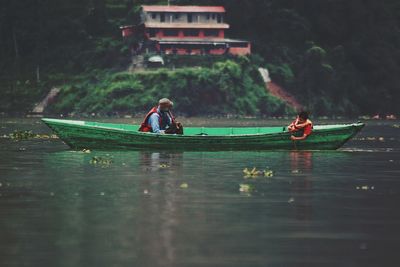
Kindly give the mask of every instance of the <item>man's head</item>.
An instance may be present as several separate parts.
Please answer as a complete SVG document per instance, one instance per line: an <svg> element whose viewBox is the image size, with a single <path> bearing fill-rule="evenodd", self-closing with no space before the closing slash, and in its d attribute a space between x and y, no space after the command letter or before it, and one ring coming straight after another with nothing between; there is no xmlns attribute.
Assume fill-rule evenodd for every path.
<svg viewBox="0 0 400 267"><path fill-rule="evenodd" d="M159 103L159 107L161 111L169 111L173 106L173 102L167 98L162 98L161 100L160 98L158 105Z"/></svg>
<svg viewBox="0 0 400 267"><path fill-rule="evenodd" d="M305 111L301 111L300 113L299 111L298 117L301 122L303 122L307 121L309 117L309 113Z"/></svg>

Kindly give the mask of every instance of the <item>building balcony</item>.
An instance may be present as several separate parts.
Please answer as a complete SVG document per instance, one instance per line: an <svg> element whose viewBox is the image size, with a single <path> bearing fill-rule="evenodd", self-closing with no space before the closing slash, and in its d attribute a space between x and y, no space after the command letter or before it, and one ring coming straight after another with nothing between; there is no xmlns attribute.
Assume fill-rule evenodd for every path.
<svg viewBox="0 0 400 267"><path fill-rule="evenodd" d="M162 22L164 23L158 22L147 22L145 23L144 24L145 28L158 28L162 29L162 28L187 29L229 29L229 24L223 23L176 23L172 23Z"/></svg>
<svg viewBox="0 0 400 267"><path fill-rule="evenodd" d="M218 13L225 13L225 8L222 6L176 6L156 5L143 5L142 8L144 12L165 12L190 13L188 12L197 13L205 13L209 12Z"/></svg>

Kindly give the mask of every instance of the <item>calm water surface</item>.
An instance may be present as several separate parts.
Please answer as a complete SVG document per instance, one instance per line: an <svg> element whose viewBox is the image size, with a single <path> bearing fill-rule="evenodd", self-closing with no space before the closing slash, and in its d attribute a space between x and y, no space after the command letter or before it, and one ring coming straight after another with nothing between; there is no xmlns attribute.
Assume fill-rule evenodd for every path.
<svg viewBox="0 0 400 267"><path fill-rule="evenodd" d="M399 122L371 122L356 139L339 151L329 152L188 152L92 151L88 153L70 151L60 140L35 140L14 142L6 138L0 138L0 266L239 266L400 266L400 135ZM37 133L49 132L38 120L14 119L1 119L0 135L7 134L16 129L32 129ZM242 169L254 167L273 170L274 177L244 178ZM215 125L258 125L260 121L211 121ZM92 165L91 160L94 156L111 159L113 163L106 165ZM248 185L249 192L240 192L240 185ZM269 124L280 124L287 123L274 121ZM186 121L193 124L201 122Z"/></svg>

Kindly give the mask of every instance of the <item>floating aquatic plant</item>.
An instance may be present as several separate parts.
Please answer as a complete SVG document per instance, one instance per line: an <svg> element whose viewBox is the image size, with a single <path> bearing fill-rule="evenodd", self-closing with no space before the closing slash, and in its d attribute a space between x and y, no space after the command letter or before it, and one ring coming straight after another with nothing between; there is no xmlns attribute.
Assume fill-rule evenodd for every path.
<svg viewBox="0 0 400 267"><path fill-rule="evenodd" d="M112 159L103 157L94 156L90 161L90 164L103 167L103 168L108 167L113 163Z"/></svg>
<svg viewBox="0 0 400 267"><path fill-rule="evenodd" d="M246 167L243 171L245 179L246 178L254 177L259 176L263 173L262 172L258 170L254 167L252 167L254 168L250 170L247 168Z"/></svg>
<svg viewBox="0 0 400 267"><path fill-rule="evenodd" d="M186 183L182 183L180 186L180 188L185 189L186 189L190 186Z"/></svg>
<svg viewBox="0 0 400 267"><path fill-rule="evenodd" d="M245 193L249 193L254 191L254 185L248 184L240 184L239 187L239 191Z"/></svg>
<svg viewBox="0 0 400 267"><path fill-rule="evenodd" d="M169 168L170 166L166 164L160 164L159 167L162 168Z"/></svg>
<svg viewBox="0 0 400 267"><path fill-rule="evenodd" d="M15 131L9 134L8 137L14 141L18 141L32 139L55 139L59 138L55 135L41 134L36 134L34 133L30 130L21 131L19 130L15 130Z"/></svg>
<svg viewBox="0 0 400 267"><path fill-rule="evenodd" d="M35 134L34 138L37 139L58 139L58 137L56 135L52 134L48 135L50 134Z"/></svg>
<svg viewBox="0 0 400 267"><path fill-rule="evenodd" d="M274 174L272 170L266 169L263 171L264 177L272 177Z"/></svg>
<svg viewBox="0 0 400 267"><path fill-rule="evenodd" d="M359 190L373 190L376 188L373 186L364 185L362 186L357 186L356 189Z"/></svg>
<svg viewBox="0 0 400 267"><path fill-rule="evenodd" d="M359 138L354 138L354 140L363 141L379 141L384 142L385 140L385 138L383 137L361 137Z"/></svg>
<svg viewBox="0 0 400 267"><path fill-rule="evenodd" d="M261 176L267 177L271 177L274 175L273 171L267 168L268 169L261 170L257 170L254 166L253 169L249 170L250 169L246 168L243 170L244 178L255 178Z"/></svg>
<svg viewBox="0 0 400 267"><path fill-rule="evenodd" d="M14 141L18 141L30 139L35 137L37 135L31 132L33 131L28 130L24 131L20 131L16 130L15 131L9 134L9 138L10 138Z"/></svg>

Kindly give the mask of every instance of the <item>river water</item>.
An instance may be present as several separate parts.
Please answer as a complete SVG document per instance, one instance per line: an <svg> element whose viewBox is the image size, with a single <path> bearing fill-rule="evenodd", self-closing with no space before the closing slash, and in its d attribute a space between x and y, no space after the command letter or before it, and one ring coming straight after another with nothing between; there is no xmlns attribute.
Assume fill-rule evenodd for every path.
<svg viewBox="0 0 400 267"><path fill-rule="evenodd" d="M396 266L400 266L400 135L399 122L368 122L367 127L352 141L339 151L323 152L273 152L269 151L213 152L191 152L93 151L89 153L70 151L59 139L39 139L16 142L4 137L0 139L0 266L183 266ZM1 119L1 136L16 130L31 129L39 134L50 131L36 119ZM240 125L283 125L288 121L223 120L186 120L185 124ZM243 168L273 171L272 177L244 177ZM107 159L106 163L94 165L93 157Z"/></svg>

